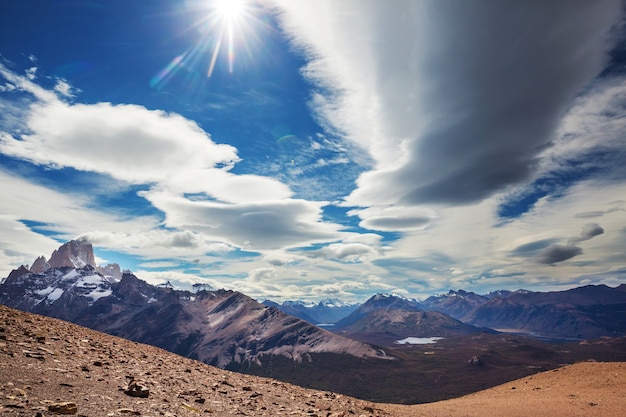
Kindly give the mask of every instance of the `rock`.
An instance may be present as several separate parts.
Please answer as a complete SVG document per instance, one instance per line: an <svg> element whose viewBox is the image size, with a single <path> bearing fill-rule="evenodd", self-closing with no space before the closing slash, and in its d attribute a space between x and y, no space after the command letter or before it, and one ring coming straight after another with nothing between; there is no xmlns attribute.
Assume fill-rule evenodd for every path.
<svg viewBox="0 0 626 417"><path fill-rule="evenodd" d="M119 265L115 263L111 264L109 264L105 266L98 266L96 267L96 271L100 273L104 276L107 277L111 277L118 281L122 279L122 274L123 276L121 269Z"/></svg>
<svg viewBox="0 0 626 417"><path fill-rule="evenodd" d="M140 415L142 414L138 411L132 409L126 408L123 408L116 410L116 412L121 414L136 415Z"/></svg>
<svg viewBox="0 0 626 417"><path fill-rule="evenodd" d="M49 262L48 262L51 268L69 267L77 268L81 268L87 265L95 266L96 265L93 253L93 248L91 243L84 239L72 240L66 243L53 252Z"/></svg>
<svg viewBox="0 0 626 417"><path fill-rule="evenodd" d="M53 403L48 406L48 410L56 414L72 415L77 413L78 409L76 403L72 402L62 402L58 403Z"/></svg>
<svg viewBox="0 0 626 417"><path fill-rule="evenodd" d="M131 379L127 387L124 391L125 394L132 397L143 398L149 398L149 389L142 383Z"/></svg>
<svg viewBox="0 0 626 417"><path fill-rule="evenodd" d="M33 358L41 361L45 361L45 359L44 355L37 352L35 352L27 350L23 350L23 354L27 357L29 358Z"/></svg>
<svg viewBox="0 0 626 417"><path fill-rule="evenodd" d="M42 273L49 269L50 268L50 264L49 264L44 256L39 256L34 262L30 269L30 272L37 273Z"/></svg>

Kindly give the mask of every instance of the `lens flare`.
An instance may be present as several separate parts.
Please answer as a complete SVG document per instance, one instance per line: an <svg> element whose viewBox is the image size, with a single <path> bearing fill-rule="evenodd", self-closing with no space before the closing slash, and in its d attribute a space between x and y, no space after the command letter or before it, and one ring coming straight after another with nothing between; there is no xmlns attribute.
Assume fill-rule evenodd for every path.
<svg viewBox="0 0 626 417"><path fill-rule="evenodd" d="M248 44L262 42L261 38L256 32L260 30L269 31L271 27L266 21L259 17L263 15L263 5L257 0L185 0L186 11L194 18L191 24L183 31L196 31L198 35L197 42L169 62L170 63L151 79L150 86L156 89L161 89L178 74L203 73L204 69L197 69L206 58L208 53L209 60L208 69L205 74L209 78L213 75L221 56L225 56L228 72L233 73L235 69L236 50L243 47L250 59L257 48Z"/></svg>

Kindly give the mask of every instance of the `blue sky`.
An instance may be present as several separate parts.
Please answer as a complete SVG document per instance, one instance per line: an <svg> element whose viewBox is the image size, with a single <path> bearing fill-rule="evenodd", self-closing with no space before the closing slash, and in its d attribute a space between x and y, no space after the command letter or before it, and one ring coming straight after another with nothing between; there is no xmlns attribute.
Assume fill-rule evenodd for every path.
<svg viewBox="0 0 626 417"><path fill-rule="evenodd" d="M256 298L316 300L329 297L360 301L379 291L421 297L458 288L484 293L496 289L557 290L588 284L624 282L626 271L626 83L622 2L617 0L516 2L493 0L396 0L293 1L177 0L125 1L23 0L0 5L0 270L5 274L73 238L86 237L93 243L99 263L116 262L152 283L168 281L185 288L199 282L241 291Z"/></svg>

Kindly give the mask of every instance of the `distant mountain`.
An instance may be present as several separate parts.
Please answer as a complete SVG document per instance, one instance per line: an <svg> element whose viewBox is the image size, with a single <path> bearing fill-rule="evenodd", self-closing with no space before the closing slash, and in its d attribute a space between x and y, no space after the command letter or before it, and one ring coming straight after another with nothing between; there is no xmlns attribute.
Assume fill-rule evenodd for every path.
<svg viewBox="0 0 626 417"><path fill-rule="evenodd" d="M604 336L626 336L626 284L613 288L603 285L590 285L565 291L545 292L522 291L509 294L505 297L497 296L478 306L464 316L465 321L472 324L497 329L512 329L552 337L577 338L596 338Z"/></svg>
<svg viewBox="0 0 626 417"><path fill-rule="evenodd" d="M328 299L313 303L307 303L300 301L287 301L279 304L270 300L263 301L263 304L276 308L285 313L299 318L315 325L326 324L333 324L348 316L360 306L357 304L345 303L340 300L332 299Z"/></svg>
<svg viewBox="0 0 626 417"><path fill-rule="evenodd" d="M391 346L400 340L412 337L420 338L439 337L449 337L479 333L481 329L461 322L445 314L432 311L410 311L399 309L378 309L371 312L354 322L337 329L337 333L358 340L382 346Z"/></svg>
<svg viewBox="0 0 626 417"><path fill-rule="evenodd" d="M480 295L462 290L456 291L451 290L446 294L432 296L421 302L421 305L424 310L442 312L458 320L462 321L466 320L466 316L476 308L486 303L490 300L489 296Z"/></svg>
<svg viewBox="0 0 626 417"><path fill-rule="evenodd" d="M369 299L349 315L335 324L335 329L343 329L357 322L376 310L396 310L417 311L421 311L422 308L419 302L415 300L411 300L391 294L376 294Z"/></svg>
<svg viewBox="0 0 626 417"><path fill-rule="evenodd" d="M531 334L539 337L580 339L607 336L626 336L626 285L622 284L618 287L612 288L605 285L585 286L565 291L535 292L526 290L510 291L503 290L492 292L487 295L481 295L461 290L427 298L421 304L424 309L438 311L474 326Z"/></svg>
<svg viewBox="0 0 626 417"><path fill-rule="evenodd" d="M345 354L360 358L385 358L385 353L365 344L339 336L314 326L304 321L263 305L240 293L231 291L200 291L196 293L153 286L139 279L131 273L124 273L121 280L103 276L91 264L78 268L67 266L50 268L41 273L31 272L24 267L14 271L0 285L0 303L22 310L59 318L114 335L164 348L170 351L224 368L230 363L252 362L258 364L265 357L280 355L297 361L308 360L310 353Z"/></svg>

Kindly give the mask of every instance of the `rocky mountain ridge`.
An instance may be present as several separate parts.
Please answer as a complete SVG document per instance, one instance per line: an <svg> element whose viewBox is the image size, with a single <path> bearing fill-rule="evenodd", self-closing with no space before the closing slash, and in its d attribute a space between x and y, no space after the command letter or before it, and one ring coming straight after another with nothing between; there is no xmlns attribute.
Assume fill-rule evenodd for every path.
<svg viewBox="0 0 626 417"><path fill-rule="evenodd" d="M42 273L25 272L22 268L10 274L0 286L0 303L15 308L62 319L114 335L164 348L170 351L221 367L248 361L258 363L266 357L279 354L295 361L310 360L310 354L320 352L374 359L390 359L385 353L366 344L339 336L259 303L240 293L226 290L212 291L203 290L196 293L151 285L126 272L119 281L103 276L90 265L80 268L66 266L49 269Z"/></svg>

